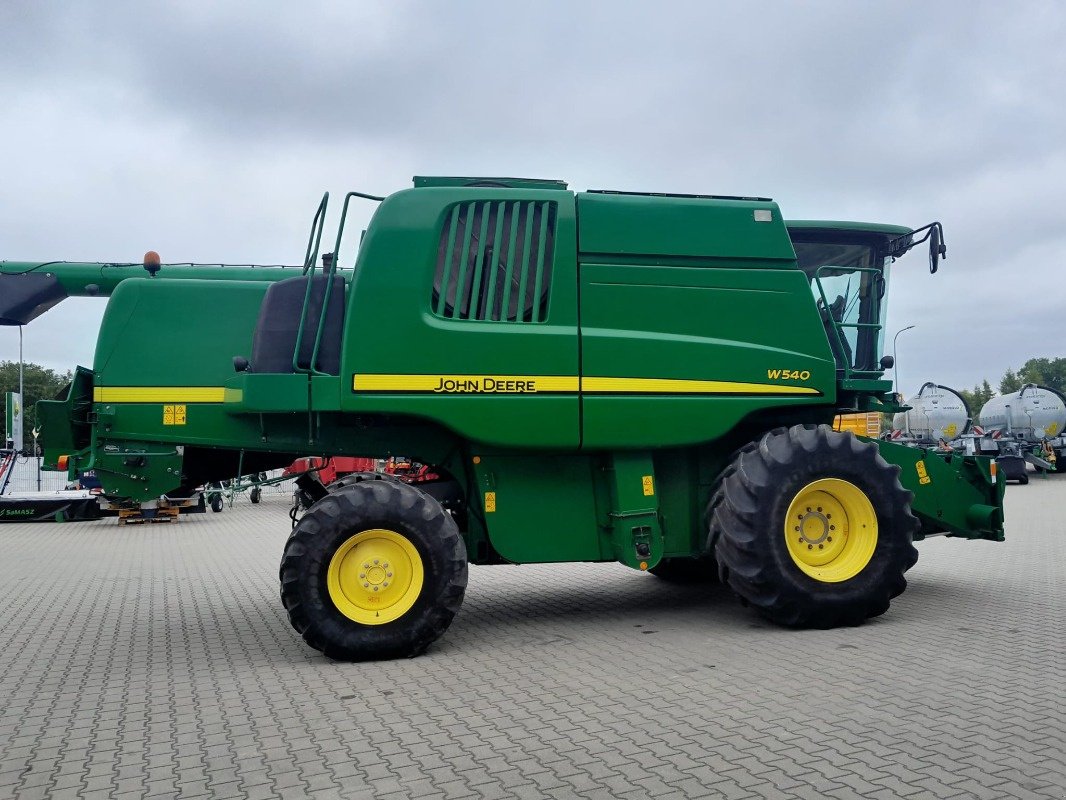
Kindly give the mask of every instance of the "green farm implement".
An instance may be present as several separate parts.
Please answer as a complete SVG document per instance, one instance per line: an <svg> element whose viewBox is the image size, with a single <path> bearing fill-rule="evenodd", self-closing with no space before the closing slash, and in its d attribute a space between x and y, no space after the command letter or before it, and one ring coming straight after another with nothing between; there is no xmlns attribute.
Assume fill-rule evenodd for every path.
<svg viewBox="0 0 1066 800"><path fill-rule="evenodd" d="M664 578L721 578L744 601L777 623L798 627L849 626L886 611L918 556L912 542L933 534L1002 541L1002 483L990 458L945 455L830 429L836 414L900 409L883 372L892 362L882 351L889 264L926 241L933 272L945 251L939 223L919 228L840 222L787 222L769 199L592 191L575 194L557 180L416 178L414 187L380 199L352 192L345 200L337 246L351 199L380 200L350 268L320 254L326 199L317 209L303 265L295 269L168 265L42 264L0 264L0 318L23 322L70 294L110 294L92 369L79 368L64 397L40 405L47 461L68 454L71 470L95 469L110 502L143 507L228 476L277 468L308 455L383 458L400 453L430 467L438 480L413 485L372 474L354 475L329 491L310 485L312 505L293 530L281 562L281 596L294 627L311 646L340 659L370 659L417 655L445 631L462 603L469 564L615 561ZM168 342L178 338L194 358L174 359Z"/></svg>

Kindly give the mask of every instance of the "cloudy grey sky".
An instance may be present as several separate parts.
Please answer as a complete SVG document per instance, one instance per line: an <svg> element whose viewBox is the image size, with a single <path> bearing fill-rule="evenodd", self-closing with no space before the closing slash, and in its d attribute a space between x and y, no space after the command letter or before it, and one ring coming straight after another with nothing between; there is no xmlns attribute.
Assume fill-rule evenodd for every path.
<svg viewBox="0 0 1066 800"><path fill-rule="evenodd" d="M1066 5L1058 2L794 2L380 2L61 2L0 0L0 259L137 260L149 248L171 261L299 262L312 210L323 190L386 193L408 186L413 173L563 177L573 187L772 196L790 218L856 219L919 225L938 218L944 225L950 256L935 277L917 252L898 263L890 287L889 333L916 323L900 340L901 379L908 392L927 379L964 388L1035 356L1066 357L1066 225ZM58 368L89 363L104 301L72 298L25 329L26 358ZM0 328L0 360L17 356L17 330Z"/></svg>

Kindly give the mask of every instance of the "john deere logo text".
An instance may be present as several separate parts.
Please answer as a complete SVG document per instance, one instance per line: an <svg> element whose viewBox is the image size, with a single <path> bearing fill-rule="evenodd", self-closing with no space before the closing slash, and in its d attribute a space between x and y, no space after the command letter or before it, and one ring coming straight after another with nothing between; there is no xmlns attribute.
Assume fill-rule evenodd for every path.
<svg viewBox="0 0 1066 800"><path fill-rule="evenodd" d="M434 393L536 393L536 381L532 379L507 379L490 377L462 378L461 379L441 378L433 389Z"/></svg>
<svg viewBox="0 0 1066 800"><path fill-rule="evenodd" d="M800 380L805 381L810 379L811 375L810 371L806 370L773 370L767 369L767 377L772 380Z"/></svg>

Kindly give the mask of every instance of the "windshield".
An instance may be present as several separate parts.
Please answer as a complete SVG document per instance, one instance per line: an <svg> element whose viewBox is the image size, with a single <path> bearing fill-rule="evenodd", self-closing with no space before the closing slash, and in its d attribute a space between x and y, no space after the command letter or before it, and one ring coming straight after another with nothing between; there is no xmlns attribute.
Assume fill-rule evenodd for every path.
<svg viewBox="0 0 1066 800"><path fill-rule="evenodd" d="M838 368L850 372L880 373L879 358L883 348L887 267L891 259L884 256L880 246L883 237L857 236L853 233L804 231L794 233L794 237L810 240L793 242L799 265L808 277Z"/></svg>

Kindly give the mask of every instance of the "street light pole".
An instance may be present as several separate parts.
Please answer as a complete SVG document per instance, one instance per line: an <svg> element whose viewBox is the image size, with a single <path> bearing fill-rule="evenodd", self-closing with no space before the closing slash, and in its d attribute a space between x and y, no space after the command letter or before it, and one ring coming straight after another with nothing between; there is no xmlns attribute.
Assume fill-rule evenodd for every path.
<svg viewBox="0 0 1066 800"><path fill-rule="evenodd" d="M893 339L893 364L894 386L894 392L899 393L900 391L900 385L898 373L897 341L900 334L917 326L915 325L910 325L897 331Z"/></svg>
<svg viewBox="0 0 1066 800"><path fill-rule="evenodd" d="M25 412L24 378L23 357L23 326L19 324L19 405L20 427L24 432L24 425L26 417ZM23 435L23 441L18 443L18 446L24 449L24 433Z"/></svg>

